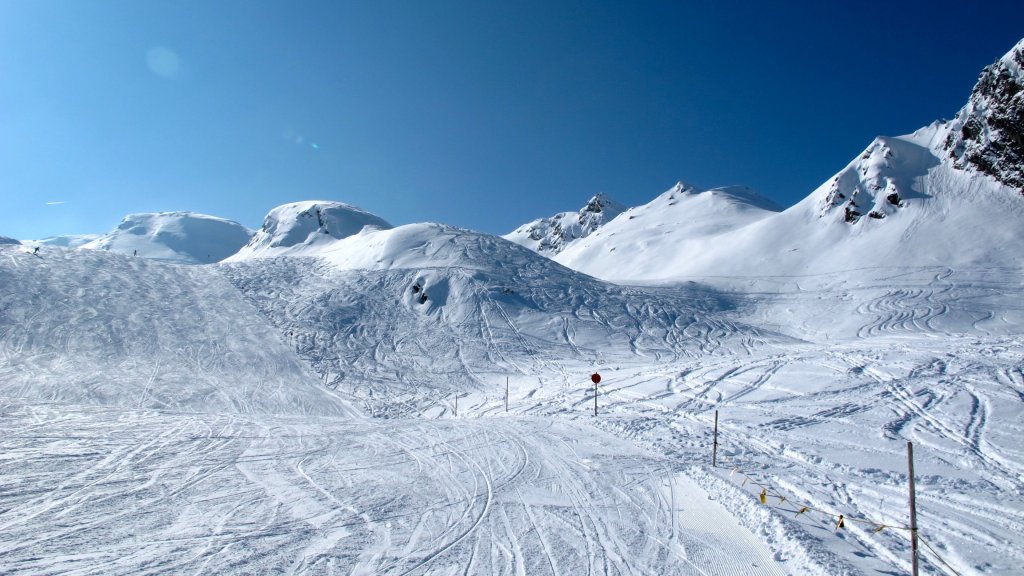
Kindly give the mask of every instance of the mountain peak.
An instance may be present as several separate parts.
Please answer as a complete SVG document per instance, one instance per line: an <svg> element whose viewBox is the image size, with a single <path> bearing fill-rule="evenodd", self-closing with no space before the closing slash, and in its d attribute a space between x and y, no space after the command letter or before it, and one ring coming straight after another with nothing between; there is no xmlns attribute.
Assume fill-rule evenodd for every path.
<svg viewBox="0 0 1024 576"><path fill-rule="evenodd" d="M679 181L666 193L693 194L700 193L702 190L699 188L683 181Z"/></svg>
<svg viewBox="0 0 1024 576"><path fill-rule="evenodd" d="M620 212L626 208L603 193L598 193L590 199L585 206L581 209L579 213L581 217L586 213L592 213L596 214L605 212L609 210Z"/></svg>
<svg viewBox="0 0 1024 576"><path fill-rule="evenodd" d="M563 212L547 218L538 219L524 225L503 237L508 240L528 248L536 252L550 256L557 254L574 242L588 236L624 211L625 207L601 192L593 196L578 212Z"/></svg>
<svg viewBox="0 0 1024 576"><path fill-rule="evenodd" d="M983 70L967 104L949 124L949 130L943 148L958 169L973 169L991 176L1005 185L1015 188L1024 196L1024 38L1004 56Z"/></svg>

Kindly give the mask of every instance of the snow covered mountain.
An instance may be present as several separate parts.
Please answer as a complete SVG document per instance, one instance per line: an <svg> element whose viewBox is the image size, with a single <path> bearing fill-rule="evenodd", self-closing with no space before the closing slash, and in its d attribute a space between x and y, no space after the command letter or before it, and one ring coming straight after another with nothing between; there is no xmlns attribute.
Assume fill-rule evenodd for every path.
<svg viewBox="0 0 1024 576"><path fill-rule="evenodd" d="M0 244L12 244L17 245L22 243L20 241L15 239L2 236L0 236Z"/></svg>
<svg viewBox="0 0 1024 576"><path fill-rule="evenodd" d="M647 206L627 212L595 234L555 256L557 262L610 281L656 283L696 278L790 276L902 266L990 267L1024 267L1024 252L1012 249L1024 242L1024 196L1021 192L1024 115L1021 66L1024 56L1024 41L984 71L968 103L952 122L938 122L903 137L877 137L859 157L797 204L778 214L761 211L723 212L709 207L695 208L687 213L714 212L713 225L691 231L684 216L669 212L665 194Z"/></svg>
<svg viewBox="0 0 1024 576"><path fill-rule="evenodd" d="M253 232L236 222L212 216L189 212L134 213L126 216L115 230L80 246L81 249L106 251L183 264L205 264L219 261L233 254L251 238Z"/></svg>
<svg viewBox="0 0 1024 576"><path fill-rule="evenodd" d="M779 208L774 202L745 187L735 186L702 191L693 186L680 182L647 204L627 210L588 237L569 246L553 258L561 264L600 277L627 281L660 277L668 271L676 270L718 238L729 232L773 215Z"/></svg>
<svg viewBox="0 0 1024 576"><path fill-rule="evenodd" d="M587 237L603 225L611 221L625 210L624 206L602 194L597 194L588 201L586 205L577 212L565 212L530 222L502 237L506 239L526 247L536 252L549 256L557 254L578 240Z"/></svg>
<svg viewBox="0 0 1024 576"><path fill-rule="evenodd" d="M271 210L265 218L262 228L239 250L228 260L237 261L253 258L273 257L287 255L315 255L338 240L360 233L364 228L377 229L388 229L392 226L381 218L350 205L332 201L305 201L282 205Z"/></svg>

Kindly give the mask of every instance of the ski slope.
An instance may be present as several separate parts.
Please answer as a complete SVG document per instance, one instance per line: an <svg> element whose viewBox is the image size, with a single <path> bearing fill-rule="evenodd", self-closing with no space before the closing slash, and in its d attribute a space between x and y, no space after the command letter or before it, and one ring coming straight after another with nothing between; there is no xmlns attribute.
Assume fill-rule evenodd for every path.
<svg viewBox="0 0 1024 576"><path fill-rule="evenodd" d="M1019 445L1024 397L1019 270L896 267L797 277L728 278L660 287L615 286L595 280L504 240L452 227L425 224L363 231L327 245L318 256L246 259L216 266L183 266L95 251L0 246L0 372L4 457L0 481L0 556L14 573L196 572L507 573L859 574L907 569L907 542L896 532L852 526L837 534L829 517L796 516L788 505L763 506L733 467L814 508L896 525L905 524L905 441L917 444L919 514L923 535L960 574L1009 574L1020 561L1024 473ZM720 468L707 465L713 410L721 411ZM602 372L597 419L588 374ZM929 572L943 573L944 567L930 554L922 561Z"/></svg>
<svg viewBox="0 0 1024 576"><path fill-rule="evenodd" d="M48 403L81 404L188 411L289 414L345 414L346 406L323 393L319 383L283 337L268 326L264 318L214 268L167 264L92 250L41 249L36 256L28 247L0 246L0 396Z"/></svg>
<svg viewBox="0 0 1024 576"><path fill-rule="evenodd" d="M193 573L446 574L454 573L515 574L669 573L783 575L764 545L735 523L719 523L729 515L662 457L642 453L620 439L549 419L425 420L375 421L328 418L259 418L235 414L192 414L12 403L0 404L4 465L0 471L0 485L4 488L0 553L7 573L58 574L123 573Z"/></svg>
<svg viewBox="0 0 1024 576"><path fill-rule="evenodd" d="M0 553L6 572L40 574L236 572L443 574L455 569L470 573L582 573L633 572L696 574L786 574L816 563L802 556L786 565L687 476L682 465L571 419L515 417L455 418L454 406L432 413L437 388L448 392L481 375L464 366L461 381L456 367L424 377L372 380L376 372L323 386L318 370L332 354L362 354L327 336L334 326L305 321L339 311L330 294L315 296L339 265L326 259L282 258L211 267L176 265L100 252L1 247L0 422L4 464L0 471ZM560 327L534 330L535 348L516 347L523 333L507 332L510 342L477 333L486 342L472 353L497 353L495 365L554 366L542 337L566 338ZM580 277L508 242L456 229L428 226L407 230L396 246L428 236L465 254L491 242L517 250L524 263ZM591 282L575 310L587 310L588 290L620 298L626 310L641 296ZM258 300L279 298L288 285L306 317L295 318ZM545 318L533 307L552 305L542 290L518 312L523 322ZM450 305L457 309L468 272L452 271ZM382 283L382 271L360 270L352 281ZM622 312L589 328L605 332L621 326ZM355 322L365 328L387 320L368 313ZM367 407L377 414L404 417L370 420L359 412ZM410 369L382 355L379 363L391 369ZM443 343L462 345L469 357L469 335ZM393 414L375 406L405 405ZM397 327L419 311L398 316ZM434 320L448 321L443 310L434 312ZM257 291L240 280L260 281ZM393 274L414 280L405 270Z"/></svg>

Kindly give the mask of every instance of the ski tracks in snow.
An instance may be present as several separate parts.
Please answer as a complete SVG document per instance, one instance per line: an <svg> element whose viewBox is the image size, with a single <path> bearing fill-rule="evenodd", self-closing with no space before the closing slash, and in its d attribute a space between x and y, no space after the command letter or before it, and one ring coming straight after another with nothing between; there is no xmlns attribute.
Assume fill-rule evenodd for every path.
<svg viewBox="0 0 1024 576"><path fill-rule="evenodd" d="M528 418L430 421L225 416L82 407L35 407L7 402L0 423L4 463L0 471L0 550L6 573L52 574L239 572L426 574L732 574L730 565L745 556L733 548L738 540L757 558L769 553L737 525L719 540L711 542L701 534L718 531L719 514L687 516L699 504L684 478L668 472L664 462L618 439L579 425ZM746 574L785 574L776 564L759 565Z"/></svg>

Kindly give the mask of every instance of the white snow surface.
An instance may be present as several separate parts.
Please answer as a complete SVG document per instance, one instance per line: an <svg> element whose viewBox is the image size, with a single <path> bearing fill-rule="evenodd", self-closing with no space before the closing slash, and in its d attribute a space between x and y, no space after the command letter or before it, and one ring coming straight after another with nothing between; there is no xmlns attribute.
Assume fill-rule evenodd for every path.
<svg viewBox="0 0 1024 576"><path fill-rule="evenodd" d="M249 241L252 231L236 222L212 216L188 212L134 213L126 216L115 230L79 246L85 250L99 250L183 264L203 264L217 262L233 254Z"/></svg>
<svg viewBox="0 0 1024 576"><path fill-rule="evenodd" d="M346 238L367 229L390 229L391 225L379 217L347 204L333 201L305 201L282 205L271 210L264 220L262 228L228 261L242 261L247 259L283 256L314 255L337 240Z"/></svg>
<svg viewBox="0 0 1024 576"><path fill-rule="evenodd" d="M419 224L359 233L328 245L318 257L254 259L216 266L188 267L94 251L55 251L34 255L25 247L0 247L0 418L5 465L0 470L0 555L11 573L214 572L504 573L859 574L906 571L909 546L900 532L853 523L833 531L834 515L905 526L905 441L916 442L921 535L961 574L1012 574L1021 561L1024 468L1017 439L1024 430L1024 310L1020 270L893 267L808 277L747 280L745 292L689 283L663 287L619 287L596 280L499 238L442 225ZM756 486L729 472L735 466L789 500L758 505ZM721 411L719 468L707 464L713 411ZM592 371L601 372L599 417L593 418ZM927 573L944 573L937 556L923 557ZM827 512L796 516L795 501ZM506 377L511 409L503 409Z"/></svg>

